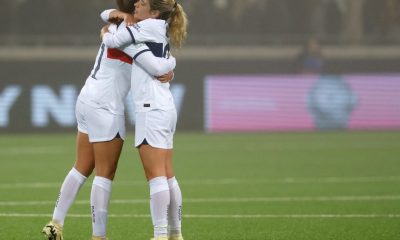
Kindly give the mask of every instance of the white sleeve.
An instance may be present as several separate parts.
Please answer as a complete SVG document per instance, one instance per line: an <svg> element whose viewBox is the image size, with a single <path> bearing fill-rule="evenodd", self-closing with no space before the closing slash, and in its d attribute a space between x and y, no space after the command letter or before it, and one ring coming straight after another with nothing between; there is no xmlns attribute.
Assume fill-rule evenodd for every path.
<svg viewBox="0 0 400 240"><path fill-rule="evenodd" d="M110 48L117 48L125 46L131 44L136 44L146 42L155 42L158 40L154 32L156 27L151 20L144 20L132 26L124 27L119 28L117 32L113 34L111 33L105 33L103 36L103 41L106 46Z"/></svg>
<svg viewBox="0 0 400 240"><path fill-rule="evenodd" d="M174 69L176 65L176 59L170 55L170 59L155 57L154 55L146 44L142 43L132 44L124 48L120 49L131 57L136 62L134 63L146 70L151 76L160 76L165 74Z"/></svg>
<svg viewBox="0 0 400 240"><path fill-rule="evenodd" d="M106 9L108 10L104 10L100 15L101 17L104 22L109 23L109 17L112 11L116 10L114 9Z"/></svg>
<svg viewBox="0 0 400 240"><path fill-rule="evenodd" d="M147 19L137 23L132 26L128 26L127 29L129 31L133 41L133 43L151 42L155 42L158 40L156 34L157 36L156 32L158 31L158 27L152 19Z"/></svg>
<svg viewBox="0 0 400 240"><path fill-rule="evenodd" d="M128 28L120 28L113 34L107 31L103 36L103 42L107 47L112 48L117 48L134 43L133 41L133 37L127 29Z"/></svg>
<svg viewBox="0 0 400 240"><path fill-rule="evenodd" d="M116 24L112 24L108 27L108 31L111 33L115 33L117 30L117 25Z"/></svg>
<svg viewBox="0 0 400 240"><path fill-rule="evenodd" d="M135 58L135 63L138 64L150 74L150 75L158 77L163 75L174 69L176 65L176 59L172 56L171 55L169 59L163 58L155 57L152 53L151 51L144 51Z"/></svg>

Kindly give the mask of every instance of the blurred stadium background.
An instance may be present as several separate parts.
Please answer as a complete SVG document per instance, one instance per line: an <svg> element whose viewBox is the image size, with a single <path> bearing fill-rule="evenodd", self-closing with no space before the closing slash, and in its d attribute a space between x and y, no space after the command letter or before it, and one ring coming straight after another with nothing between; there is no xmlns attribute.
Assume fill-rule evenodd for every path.
<svg viewBox="0 0 400 240"><path fill-rule="evenodd" d="M180 0L190 19L189 37L186 45L174 54L177 58L176 76L171 86L179 112L178 130L175 140L175 165L184 194L184 231L186 239L284 239L303 240L338 239L397 239L400 234L399 182L400 174L400 0ZM49 220L60 185L75 156L74 136L76 129L74 110L76 98L93 65L100 41L99 34L102 24L99 15L103 9L114 8L113 0L0 0L0 239L38 239L42 225ZM130 134L121 158L110 209L110 239L125 239L127 235L137 239L148 239L151 233L147 188L136 152L131 148L133 127L133 109L127 100L127 123ZM66 239L90 239L89 193L89 182L83 188L67 220Z"/></svg>
<svg viewBox="0 0 400 240"><path fill-rule="evenodd" d="M175 53L178 59L173 91L180 113L178 126L180 130L200 131L249 130L234 122L256 121L256 130L310 129L316 127L315 111L326 111L330 117L352 122L350 128L400 128L399 93L400 71L400 1L394 0L241 0L182 0L182 4L188 13L190 21L189 38L183 49ZM99 0L71 1L49 0L1 0L0 70L0 132L19 132L70 131L75 129L74 101L92 66L99 43L99 30L103 24L99 17L101 10L115 7L114 1ZM326 109L315 110L310 95L315 86L314 82L330 82L320 79L333 74L337 80L331 80L332 86L322 88L328 91L320 94L326 96L328 104L321 103ZM223 116L233 116L229 129L220 129L215 119L226 120L214 114L222 108L226 109ZM277 122L295 118L303 119L303 125L290 122L283 126L266 123L272 115ZM304 51L310 39L317 40L314 49L309 52ZM220 96L222 92L232 92L224 100L213 98L212 93ZM233 80L233 85L225 84L222 89L215 84ZM347 127L343 125L328 124L328 128ZM326 108L344 108L334 113ZM233 91L238 88L243 90L241 96ZM373 79L359 82L366 75ZM292 94L301 88L302 94ZM280 93L276 96L269 96L271 92ZM392 94L387 96L386 90L392 90ZM337 98L329 99L329 93ZM304 111L295 113L300 107ZM282 83L275 87L272 83ZM372 115L382 115L376 119ZM384 85L388 88L376 88ZM322 97L313 97L322 101ZM343 102L333 106L335 102Z"/></svg>

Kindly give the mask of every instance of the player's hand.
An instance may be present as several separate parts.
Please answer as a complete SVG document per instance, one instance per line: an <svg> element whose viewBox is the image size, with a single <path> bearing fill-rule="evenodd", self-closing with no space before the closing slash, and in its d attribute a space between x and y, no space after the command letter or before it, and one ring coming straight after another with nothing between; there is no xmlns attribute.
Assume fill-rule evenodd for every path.
<svg viewBox="0 0 400 240"><path fill-rule="evenodd" d="M119 21L120 21L124 20L126 15L128 14L118 10L113 10L109 15L109 20L111 20L111 19L118 22Z"/></svg>
<svg viewBox="0 0 400 240"><path fill-rule="evenodd" d="M161 76L157 77L158 80L162 83L166 83L172 81L174 77L174 72L172 71L169 72Z"/></svg>
<svg viewBox="0 0 400 240"><path fill-rule="evenodd" d="M108 31L110 24L106 24L108 25L103 26L101 30L100 37L102 39L105 33L109 32L109 29Z"/></svg>
<svg viewBox="0 0 400 240"><path fill-rule="evenodd" d="M125 14L124 19L124 21L127 26L131 26L137 23L137 21L134 17L133 14Z"/></svg>

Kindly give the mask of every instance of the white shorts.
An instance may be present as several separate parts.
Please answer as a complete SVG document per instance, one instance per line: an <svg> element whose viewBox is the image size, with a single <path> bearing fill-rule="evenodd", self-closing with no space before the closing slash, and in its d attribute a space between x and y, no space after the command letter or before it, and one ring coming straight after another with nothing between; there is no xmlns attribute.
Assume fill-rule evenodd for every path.
<svg viewBox="0 0 400 240"><path fill-rule="evenodd" d="M111 113L108 109L104 108L95 108L88 105L84 103L78 99L75 112L77 120L78 130L83 133L88 134L90 142L101 142L110 141L114 139L118 134L124 140L126 135L125 124L125 120L123 115L118 115Z"/></svg>
<svg viewBox="0 0 400 240"><path fill-rule="evenodd" d="M173 149L173 136L175 132L176 128L177 118L177 113L175 109L172 110L165 111L161 110L153 110L146 112L136 112L135 125L135 147L137 147L143 143L145 139L149 145L156 148L167 149Z"/></svg>

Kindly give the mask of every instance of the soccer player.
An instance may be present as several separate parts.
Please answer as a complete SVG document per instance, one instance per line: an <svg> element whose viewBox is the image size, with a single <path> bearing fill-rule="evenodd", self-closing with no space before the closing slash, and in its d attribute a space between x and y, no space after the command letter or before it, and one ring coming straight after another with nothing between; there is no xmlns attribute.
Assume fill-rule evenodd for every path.
<svg viewBox="0 0 400 240"><path fill-rule="evenodd" d="M150 190L150 207L154 230L154 240L183 240L181 229L182 195L177 181L174 175L172 163L173 136L176 129L177 113L169 87L169 83L161 83L145 71L140 64L134 64L132 68L131 85L135 107L135 145L138 149ZM180 48L187 35L187 18L182 6L174 0L139 0L135 5L134 17L140 21L132 27L118 29L115 33L104 33L103 41L107 47L120 47L130 44L124 51L135 59L147 51L146 46L158 57L168 57L170 48L168 35L171 39L172 46ZM142 44L143 38L153 38L154 41Z"/></svg>
<svg viewBox="0 0 400 240"><path fill-rule="evenodd" d="M115 173L125 137L124 108L124 100L130 88L130 77L133 59L120 50L108 48L102 43L98 52L94 66L79 95L76 106L76 115L78 124L77 145L77 155L75 164L64 180L57 200L52 219L43 229L43 233L48 240L63 240L63 235L62 231L65 217L79 190L95 167L96 175L93 181L91 195L91 205L93 221L93 240L106 239L107 214L112 182ZM166 74L175 68L175 60L172 56L168 59L155 57L149 50L134 59L150 74L154 76L168 75L160 78L164 81L171 74ZM118 2L121 10L128 12L133 12L133 1L121 0ZM111 25L109 29L113 31L117 31L118 25ZM125 23L120 23L118 27L123 27Z"/></svg>

